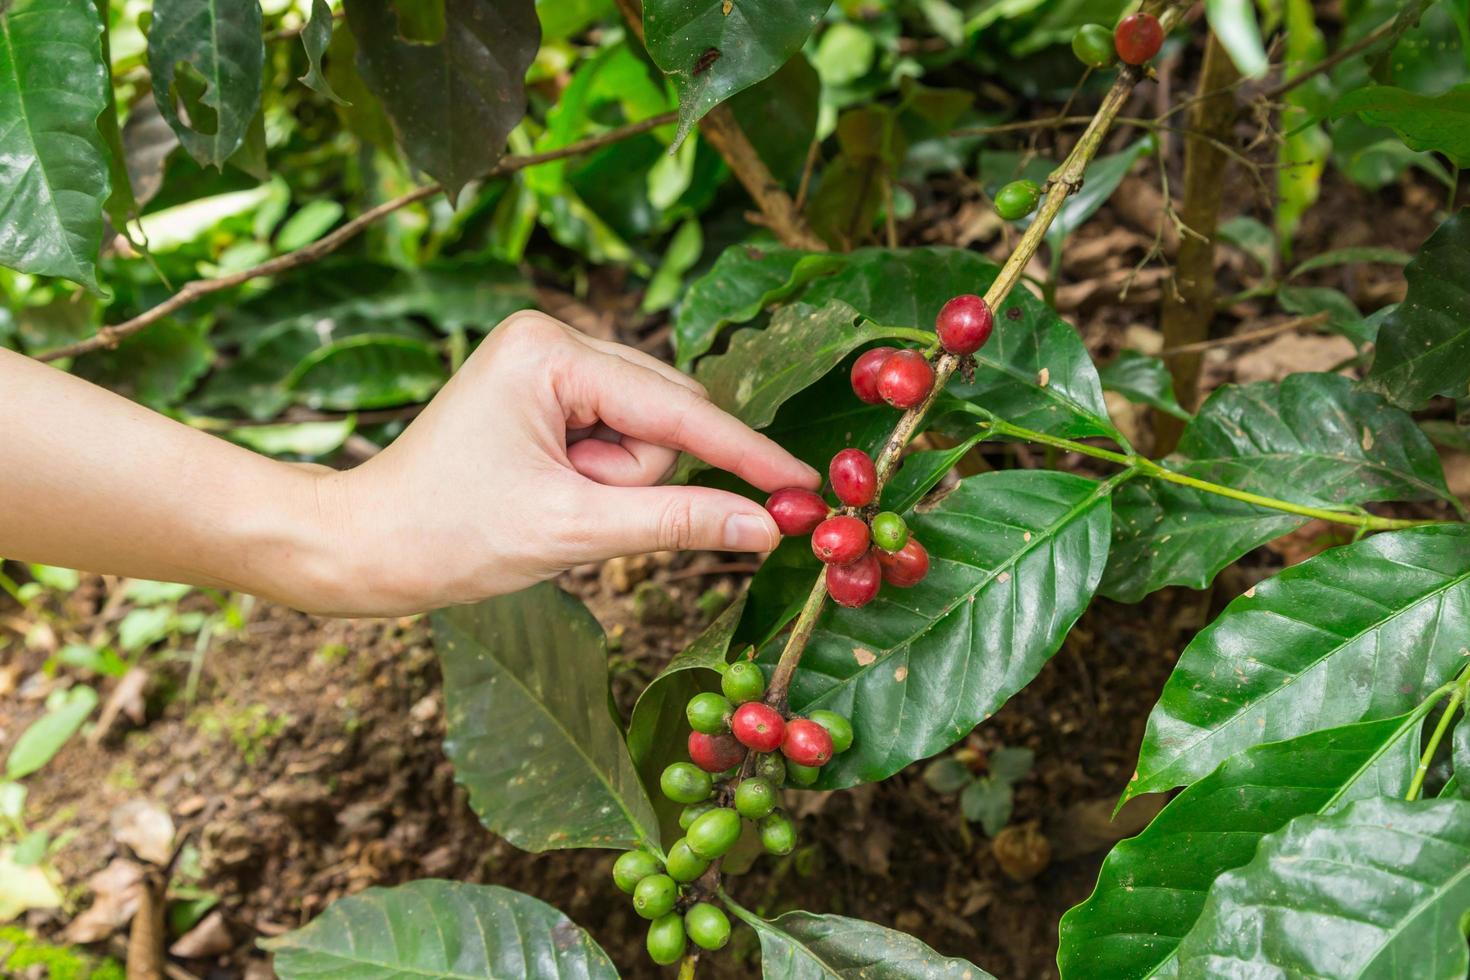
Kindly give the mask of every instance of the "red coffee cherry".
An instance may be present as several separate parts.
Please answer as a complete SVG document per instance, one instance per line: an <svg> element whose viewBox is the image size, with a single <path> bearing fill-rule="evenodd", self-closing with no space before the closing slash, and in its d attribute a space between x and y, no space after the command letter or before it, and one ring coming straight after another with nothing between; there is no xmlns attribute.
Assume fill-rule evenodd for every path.
<svg viewBox="0 0 1470 980"><path fill-rule="evenodd" d="M845 564L855 561L863 555L869 545L869 531L866 523L855 517L840 515L826 519L813 531L811 541L813 553L823 562L829 564Z"/></svg>
<svg viewBox="0 0 1470 980"><path fill-rule="evenodd" d="M943 347L951 353L959 355L972 354L983 346L991 335L993 328L993 314L984 298L971 294L963 294L952 299L943 306L936 319L936 332Z"/></svg>
<svg viewBox="0 0 1470 980"><path fill-rule="evenodd" d="M732 735L709 735L698 732L691 732L688 739L688 749L690 758L700 769L710 773L720 773L742 763L746 754L746 748Z"/></svg>
<svg viewBox="0 0 1470 980"><path fill-rule="evenodd" d="M877 476L875 466L869 455L860 449L850 448L838 452L832 459L829 466L829 476L834 493L845 505L862 508L873 501L876 490Z"/></svg>
<svg viewBox="0 0 1470 980"><path fill-rule="evenodd" d="M787 723L785 736L781 748L782 752L788 759L801 765L812 766L821 766L832 758L833 748L831 737L827 730L818 723L802 718L796 718Z"/></svg>
<svg viewBox="0 0 1470 980"><path fill-rule="evenodd" d="M878 594L882 579L881 566L871 550L853 563L828 565L825 573L828 592L832 599L840 605L851 608L857 608L867 604Z"/></svg>
<svg viewBox="0 0 1470 980"><path fill-rule="evenodd" d="M880 550L876 551L876 559L881 567L883 580L896 587L907 588L916 585L926 576L929 569L929 558L926 549L911 535L906 544L898 551L891 554Z"/></svg>
<svg viewBox="0 0 1470 980"><path fill-rule="evenodd" d="M870 404L880 404L883 400L877 389L877 379L878 371L889 356L897 350L891 347L879 347L866 352L858 358L851 369L850 378L854 392L861 401Z"/></svg>
<svg viewBox="0 0 1470 980"><path fill-rule="evenodd" d="M1139 12L1123 18L1116 27L1114 34L1114 44L1120 60L1132 65L1141 65L1152 59L1160 51L1164 38L1163 29L1158 19L1151 14Z"/></svg>
<svg viewBox="0 0 1470 980"><path fill-rule="evenodd" d="M731 718L731 732L737 740L750 749L760 752L773 752L781 745L784 734L785 722L779 712L762 702L752 701L741 705Z"/></svg>
<svg viewBox="0 0 1470 980"><path fill-rule="evenodd" d="M932 389L935 378L933 369L921 353L911 350L900 350L889 356L884 362L878 374L878 391L885 402L902 410L912 408L922 403Z"/></svg>
<svg viewBox="0 0 1470 980"><path fill-rule="evenodd" d="M775 491L768 499L765 506L773 518L781 534L789 536L808 534L828 516L830 510L825 500L818 494L802 488L785 488Z"/></svg>

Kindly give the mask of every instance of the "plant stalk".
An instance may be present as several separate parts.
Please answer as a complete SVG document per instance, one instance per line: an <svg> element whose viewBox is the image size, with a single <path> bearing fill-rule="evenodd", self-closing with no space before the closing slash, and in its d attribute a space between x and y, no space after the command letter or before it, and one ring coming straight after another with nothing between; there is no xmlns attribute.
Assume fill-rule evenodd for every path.
<svg viewBox="0 0 1470 980"><path fill-rule="evenodd" d="M1424 750L1405 798L1411 802L1417 799L1421 791L1434 756L1460 705L1465 699L1467 682L1470 682L1467 670L1455 683L1449 699Z"/></svg>

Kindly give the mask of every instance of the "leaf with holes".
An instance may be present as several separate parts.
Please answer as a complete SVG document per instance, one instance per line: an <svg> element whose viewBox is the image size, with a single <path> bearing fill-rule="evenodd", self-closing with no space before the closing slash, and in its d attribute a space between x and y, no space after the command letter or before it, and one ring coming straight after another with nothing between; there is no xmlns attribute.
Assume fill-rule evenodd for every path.
<svg viewBox="0 0 1470 980"><path fill-rule="evenodd" d="M263 60L262 17L258 0L155 0L148 38L148 54L154 98L158 108L184 146L201 165L221 167L241 145L260 104Z"/></svg>

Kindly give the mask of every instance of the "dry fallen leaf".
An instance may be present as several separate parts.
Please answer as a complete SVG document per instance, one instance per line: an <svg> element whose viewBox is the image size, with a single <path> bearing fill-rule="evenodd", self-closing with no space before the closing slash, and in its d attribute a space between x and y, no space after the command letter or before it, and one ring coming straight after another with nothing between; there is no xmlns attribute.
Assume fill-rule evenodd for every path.
<svg viewBox="0 0 1470 980"><path fill-rule="evenodd" d="M154 865L165 866L172 856L175 831L175 826L167 811L157 804L145 799L134 799L121 804L112 811L110 820L113 836L119 842L126 845L140 858Z"/></svg>
<svg viewBox="0 0 1470 980"><path fill-rule="evenodd" d="M66 941L73 943L87 943L96 942L106 938L128 923L136 911L142 895L143 867L137 863L123 858L115 858L107 867L93 875L86 884L93 893L92 905L68 925L65 934Z"/></svg>
<svg viewBox="0 0 1470 980"><path fill-rule="evenodd" d="M212 912L170 946L169 953L174 956L186 959L205 958L214 957L230 951L234 945L234 940L221 913L217 910Z"/></svg>

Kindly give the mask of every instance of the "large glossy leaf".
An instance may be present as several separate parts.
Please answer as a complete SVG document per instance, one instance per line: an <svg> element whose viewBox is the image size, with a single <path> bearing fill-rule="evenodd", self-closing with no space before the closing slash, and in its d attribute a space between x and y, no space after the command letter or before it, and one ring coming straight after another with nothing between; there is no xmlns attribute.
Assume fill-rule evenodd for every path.
<svg viewBox="0 0 1470 980"><path fill-rule="evenodd" d="M384 334L364 334L335 342L308 355L287 378L284 385L302 405L315 409L346 410L380 408L424 402L448 379L448 372L436 345L421 340Z"/></svg>
<svg viewBox="0 0 1470 980"><path fill-rule="evenodd" d="M817 126L821 99L821 83L818 74L804 55L798 53L773 75L732 98L728 107L774 176L794 191L799 182Z"/></svg>
<svg viewBox="0 0 1470 980"><path fill-rule="evenodd" d="M1470 164L1470 84L1457 86L1431 97L1392 86L1365 86L1345 92L1333 106L1332 113L1335 118L1354 113L1370 124L1391 128L1412 150L1441 152L1460 166Z"/></svg>
<svg viewBox="0 0 1470 980"><path fill-rule="evenodd" d="M1098 372L1103 389L1120 393L1130 401L1149 406L1186 421L1193 417L1179 405L1174 389L1172 376L1162 360L1134 350L1124 350Z"/></svg>
<svg viewBox="0 0 1470 980"><path fill-rule="evenodd" d="M1093 895L1062 917L1058 963L1065 978L1107 977L1119 980L1169 974L1177 943L1192 928L1216 877L1251 860L1261 839L1300 815L1330 812L1364 796L1403 795L1417 766L1421 727L1428 705L1406 715L1305 734L1298 738L1254 747L1234 756L1172 800L1141 834L1116 845L1103 864Z"/></svg>
<svg viewBox="0 0 1470 980"><path fill-rule="evenodd" d="M202 165L221 167L241 145L260 104L264 50L261 31L262 17L258 0L155 0L147 46L155 103L188 152Z"/></svg>
<svg viewBox="0 0 1470 980"><path fill-rule="evenodd" d="M67 0L17 0L0 8L0 265L33 274L62 276L97 290L96 264L103 228L103 204L109 196L108 157L97 126L98 117L110 104L110 73L101 53L102 22L93 4Z"/></svg>
<svg viewBox="0 0 1470 980"><path fill-rule="evenodd" d="M854 746L824 767L821 785L830 789L886 778L914 761L939 752L969 732L1037 674L1089 602L1106 558L1110 487L1071 474L1018 470L988 473L967 479L930 512L910 516L911 531L931 553L931 569L925 580L911 590L886 587L870 605L854 610L829 606L817 624L791 688L790 703L796 711L830 708L850 717L856 732ZM780 637L760 651L762 662L775 662L783 645Z"/></svg>
<svg viewBox="0 0 1470 980"><path fill-rule="evenodd" d="M452 203L465 184L488 171L503 156L506 138L525 113L524 76L539 46L540 30L533 0L444 0L444 34L436 44L408 41L399 36L397 14L392 0L347 0L347 18L358 45L358 65L367 87L382 100L410 162L443 184Z"/></svg>
<svg viewBox="0 0 1470 980"><path fill-rule="evenodd" d="M1424 980L1464 976L1470 964L1463 924L1470 901L1470 801L1444 799L1411 803L1393 799L1365 799L1333 815L1301 817L1263 842L1250 864L1221 878L1214 886L1196 927L1180 942L1180 977L1271 976Z"/></svg>
<svg viewBox="0 0 1470 980"><path fill-rule="evenodd" d="M428 976L466 980L519 977L553 980L617 980L617 969L592 937L556 909L528 895L505 888L426 879L390 888L375 888L338 900L307 926L260 944L274 954L273 969L285 980L337 978L360 980L393 980Z"/></svg>
<svg viewBox="0 0 1470 980"><path fill-rule="evenodd" d="M518 847L531 851L576 847L628 848L657 841L657 821L609 706L605 643L600 627L581 603L547 583L523 592L433 614L434 639L443 666L447 727L445 750L483 823Z"/></svg>
<svg viewBox="0 0 1470 980"><path fill-rule="evenodd" d="M1356 390L1348 379L1332 374L1298 374L1277 383L1267 382L1218 388L1183 432L1178 453L1164 464L1187 476L1307 506L1330 507L1390 500L1451 499L1437 454L1410 417L1372 394ZM1156 479L1136 481L1121 489L1116 500L1113 551L1101 591L1112 598L1133 602L1166 584L1205 588L1218 571L1252 549L1303 524L1307 519Z"/></svg>
<svg viewBox="0 0 1470 980"><path fill-rule="evenodd" d="M1383 534L1353 545L1333 549L1268 579L1234 601L1186 647L1149 718L1135 776L1124 795L1163 790L1198 779L1228 757L1252 745L1293 737L1320 728L1389 716L1408 709L1458 671L1470 625L1470 525L1441 525Z"/></svg>
<svg viewBox="0 0 1470 980"><path fill-rule="evenodd" d="M743 0L728 4L723 0L648 0L643 6L647 48L656 63L673 81L681 99L680 139L714 106L776 72L790 58L796 54L828 8L832 0Z"/></svg>
<svg viewBox="0 0 1470 980"><path fill-rule="evenodd" d="M1399 405L1412 409L1421 407L1436 394L1466 397L1470 383L1470 209L1463 209L1439 227L1406 268L1407 295L1381 327L1373 367L1363 384Z"/></svg>
<svg viewBox="0 0 1470 980"><path fill-rule="evenodd" d="M819 915L801 911L790 912L772 920L763 919L733 902L726 901L733 913L756 932L761 944L762 976L768 980L994 980L991 974L965 960L943 956L912 936L865 921L836 915Z"/></svg>

